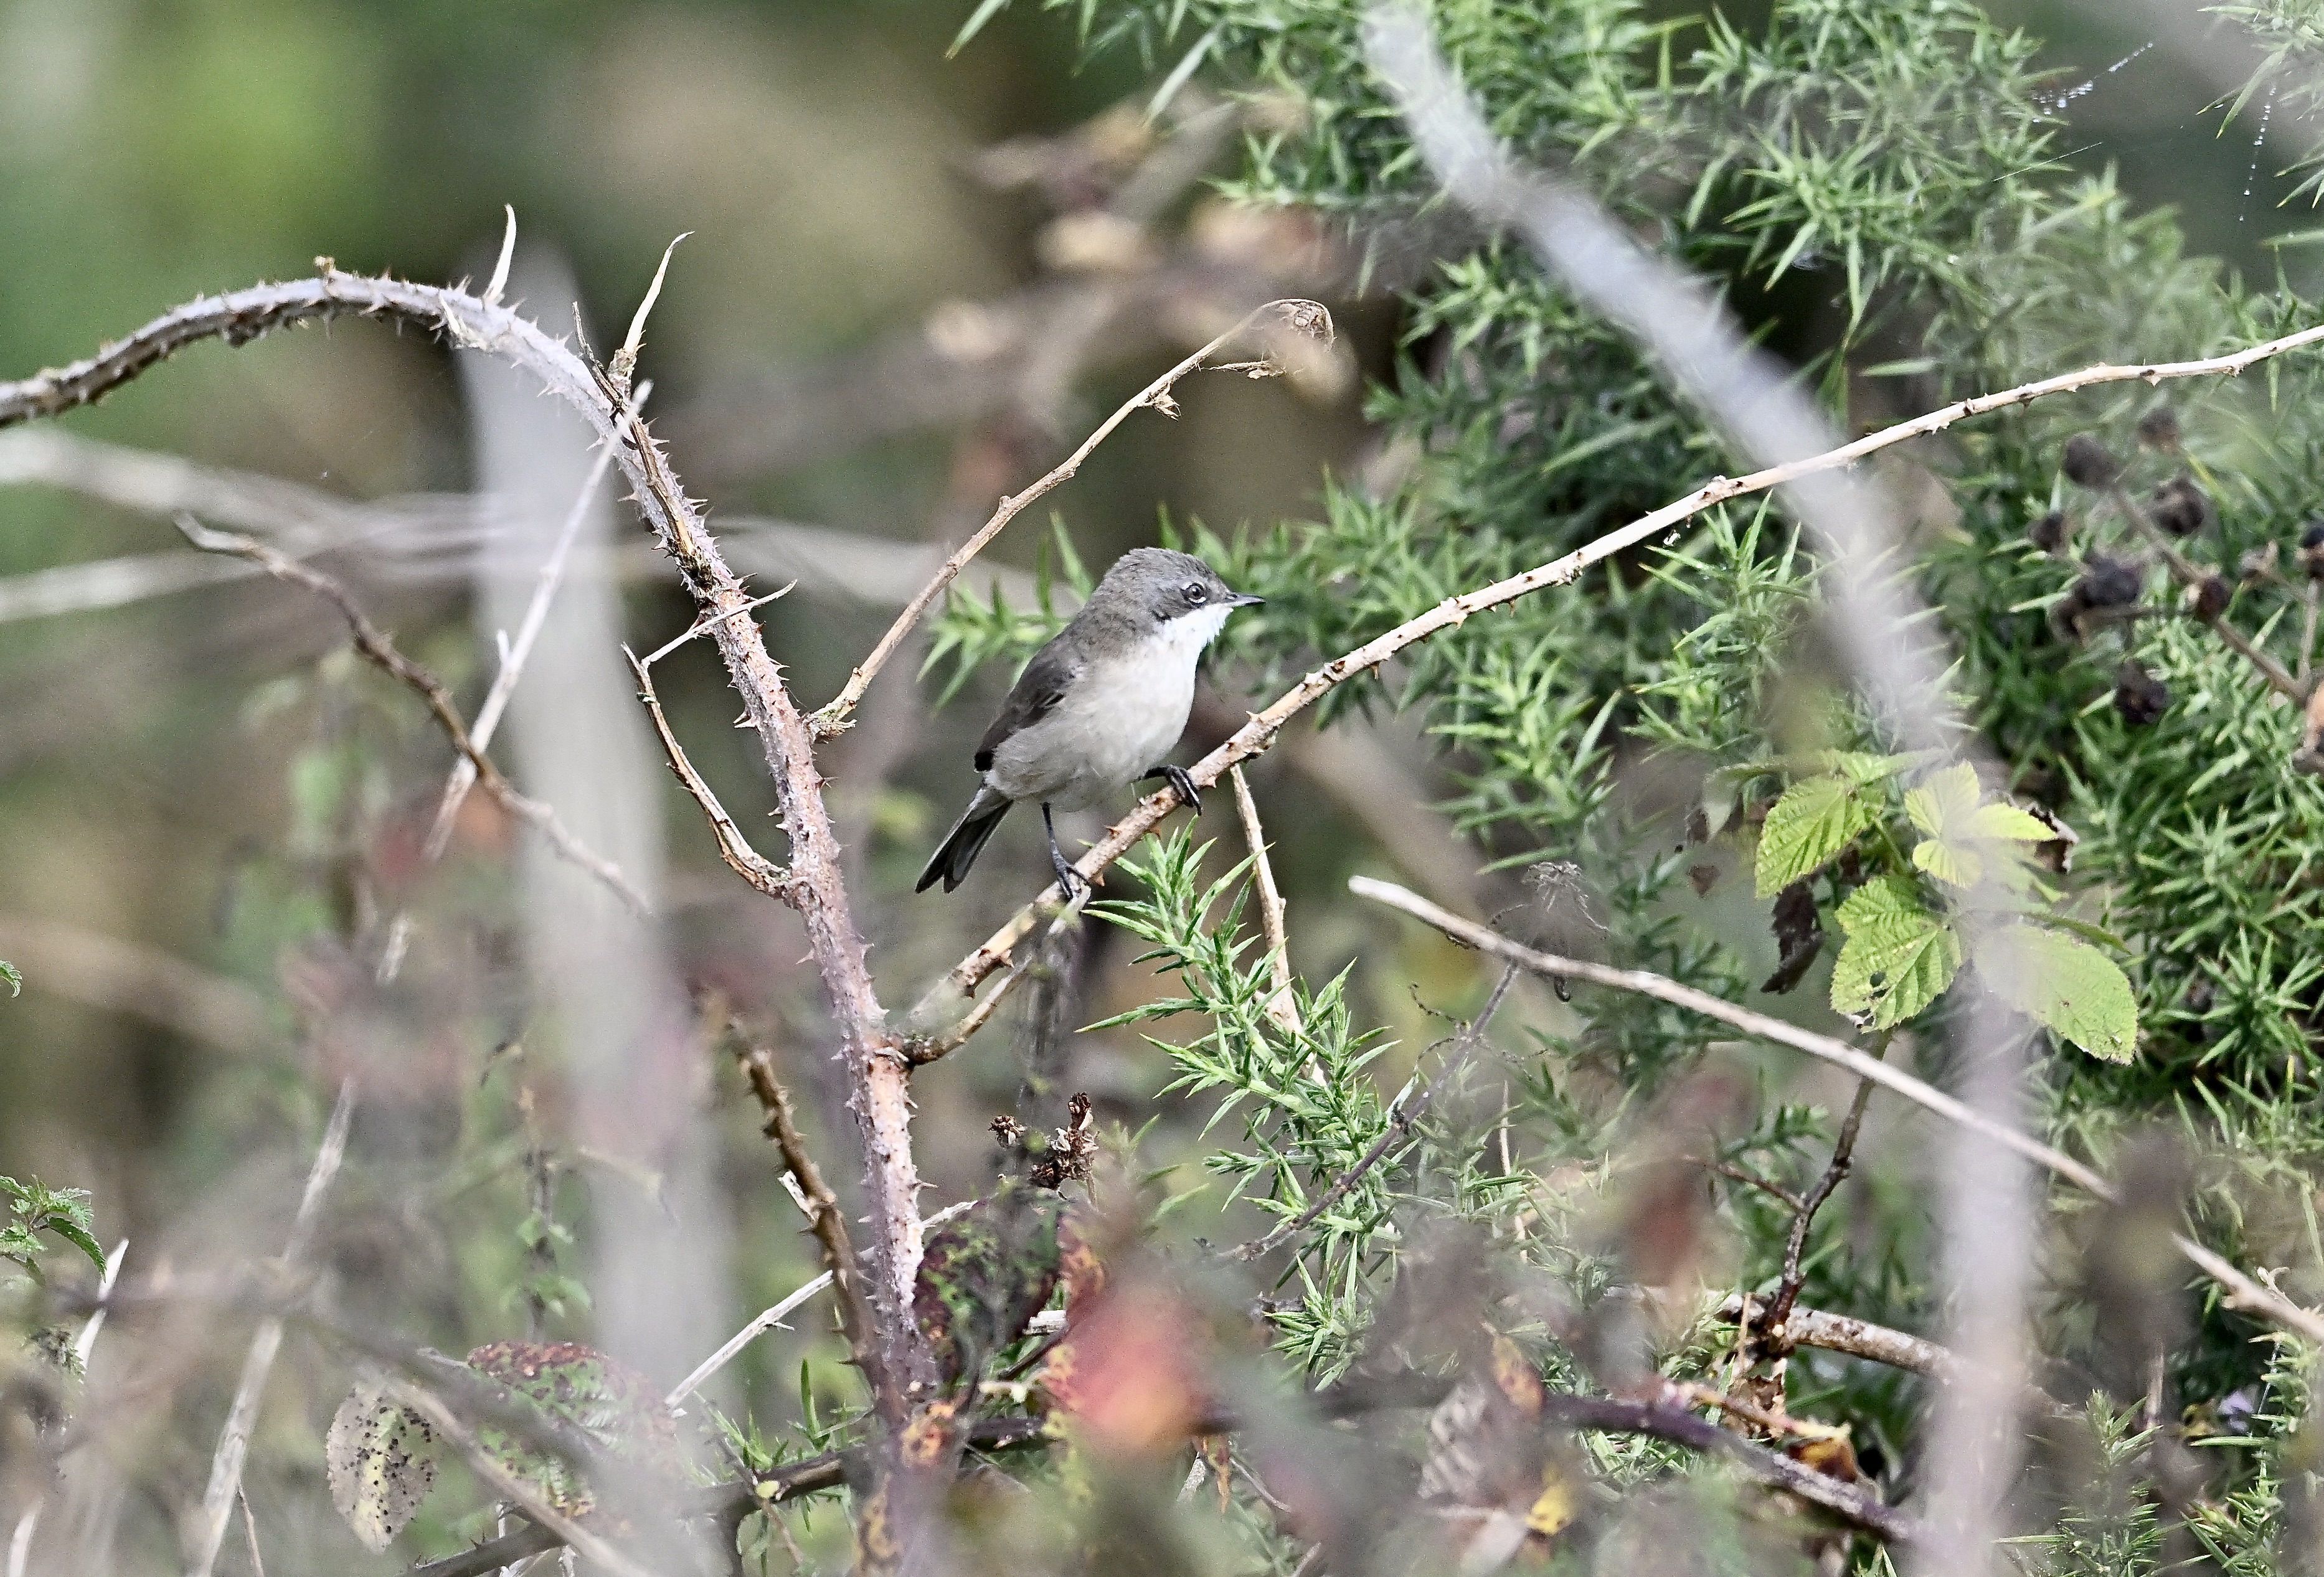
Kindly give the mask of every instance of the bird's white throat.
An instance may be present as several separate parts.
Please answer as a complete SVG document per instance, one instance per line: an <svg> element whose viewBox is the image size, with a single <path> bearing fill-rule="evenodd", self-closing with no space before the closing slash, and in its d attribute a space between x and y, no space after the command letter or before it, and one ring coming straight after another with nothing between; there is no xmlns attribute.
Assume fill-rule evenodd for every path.
<svg viewBox="0 0 2324 1577"><path fill-rule="evenodd" d="M1223 604L1214 604L1194 609L1162 622L1156 634L1158 653L1191 665L1221 632L1233 607Z"/></svg>

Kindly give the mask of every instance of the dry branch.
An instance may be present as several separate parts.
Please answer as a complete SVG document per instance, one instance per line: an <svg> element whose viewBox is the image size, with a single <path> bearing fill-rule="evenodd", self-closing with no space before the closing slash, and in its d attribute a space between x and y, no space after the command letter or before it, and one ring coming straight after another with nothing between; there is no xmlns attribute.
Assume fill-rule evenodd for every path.
<svg viewBox="0 0 2324 1577"><path fill-rule="evenodd" d="M639 684L639 693L674 773L702 809L712 828L723 860L756 890L779 901L790 901L788 875L755 851L688 758L667 720L647 666L626 645L622 649Z"/></svg>
<svg viewBox="0 0 2324 1577"><path fill-rule="evenodd" d="M586 845L562 824L552 807L524 796L511 784L472 737L448 690L432 672L405 656L337 581L252 538L207 529L187 515L180 518L178 526L197 549L252 560L277 578L309 589L333 604L348 624L357 652L420 696L460 757L470 762L484 790L508 813L539 831L563 857L603 882L639 916L650 917L653 906L617 867Z"/></svg>
<svg viewBox="0 0 2324 1577"><path fill-rule="evenodd" d="M1268 1017L1289 1034L1297 1035L1301 1029L1288 954L1286 904L1274 876L1264 831L1254 798L1239 765L1229 771L1258 889L1259 914L1269 960L1270 982L1274 988L1264 1008Z"/></svg>
<svg viewBox="0 0 2324 1577"><path fill-rule="evenodd" d="M1329 343L1334 335L1329 310L1313 300L1288 299L1268 302L1164 373L1100 423L1065 458L1026 489L1003 498L984 523L948 556L929 581L911 598L834 699L809 719L818 738L840 732L870 685L936 597L940 596L968 562L1026 507L1076 475L1081 465L1133 411L1150 407L1174 417L1177 410L1169 392L1176 383L1200 369L1222 348L1274 318L1276 327L1290 335ZM1263 362L1247 369L1252 376L1266 375L1272 366Z"/></svg>
<svg viewBox="0 0 2324 1577"><path fill-rule="evenodd" d="M788 1093L775 1076L770 1053L754 1047L741 1057L750 1083L767 1116L764 1131L777 1145L784 1162L807 1201L812 1224L837 1296L842 1326L853 1361L862 1371L871 1388L875 1410L890 1429L901 1428L909 1410L904 1390L890 1363L875 1311L865 1292L845 1218L797 1128Z"/></svg>
<svg viewBox="0 0 2324 1577"><path fill-rule="evenodd" d="M1579 980L1663 1001L1732 1026L1753 1037L1793 1047L1857 1074L2062 1177L2099 1199L2113 1203L2117 1197L2114 1187L2091 1167L1976 1111L1953 1097L1843 1042L1757 1012L1646 971L1628 970L1536 952L1445 910L1401 887L1359 876L1350 880L1350 891L1408 914L1481 951L1550 977ZM2262 1315L2312 1341L2324 1342L2324 1317L2292 1302L2183 1234L2173 1234L2173 1243L2184 1258L2222 1285L2228 1305Z"/></svg>
<svg viewBox="0 0 2324 1577"><path fill-rule="evenodd" d="M392 319L444 334L458 345L510 358L540 379L545 389L577 410L613 449L643 517L706 614L716 617L714 636L751 725L759 733L791 848L791 900L799 910L836 1028L867 1167L867 1188L875 1226L870 1254L891 1314L890 1331L915 1371L926 1366L922 1345L908 1314L919 1253L918 1180L908 1130L908 1067L872 986L842 873L839 853L813 755L813 737L753 623L737 617L752 598L711 538L698 505L687 497L657 441L601 373L521 315L458 290L346 273L321 259L318 277L202 298L175 309L92 357L0 387L0 428L90 403L187 346L213 337L238 345L289 325L351 315Z"/></svg>

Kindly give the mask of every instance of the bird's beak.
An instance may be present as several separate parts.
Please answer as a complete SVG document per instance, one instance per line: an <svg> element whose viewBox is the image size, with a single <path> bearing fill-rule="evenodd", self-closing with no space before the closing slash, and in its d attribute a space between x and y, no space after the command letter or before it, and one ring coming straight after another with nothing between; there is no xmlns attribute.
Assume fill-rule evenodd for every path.
<svg viewBox="0 0 2324 1577"><path fill-rule="evenodd" d="M1256 606L1263 604L1265 599L1256 595L1246 594L1231 594L1229 606L1233 607Z"/></svg>

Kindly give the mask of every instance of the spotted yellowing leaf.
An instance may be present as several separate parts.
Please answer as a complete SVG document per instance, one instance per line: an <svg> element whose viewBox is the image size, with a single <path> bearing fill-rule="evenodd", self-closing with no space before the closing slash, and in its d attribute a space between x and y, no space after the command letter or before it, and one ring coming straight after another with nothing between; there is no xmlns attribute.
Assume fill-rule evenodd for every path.
<svg viewBox="0 0 2324 1577"><path fill-rule="evenodd" d="M435 1437L425 1419L397 1403L381 1380L360 1381L335 1414L326 1439L326 1469L334 1505L368 1549L382 1552L410 1520L436 1477Z"/></svg>

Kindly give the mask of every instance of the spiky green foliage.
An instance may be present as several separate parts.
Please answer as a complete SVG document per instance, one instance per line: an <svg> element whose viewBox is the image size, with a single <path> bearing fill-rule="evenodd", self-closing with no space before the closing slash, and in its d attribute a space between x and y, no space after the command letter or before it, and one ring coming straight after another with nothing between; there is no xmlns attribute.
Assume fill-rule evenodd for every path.
<svg viewBox="0 0 2324 1577"><path fill-rule="evenodd" d="M2138 1129L2161 1121L2207 1158L2194 1176L2198 1229L2313 1299L2324 1259L2311 1210L2324 1128L2315 1111L2324 799L2297 707L2188 606L2137 521L2183 504L2180 543L2231 623L2304 684L2316 589L2297 542L2324 486L2315 363L2288 357L2238 383L2107 386L1960 428L1893 475L1916 527L1895 567L1930 602L1959 662L1947 682L1997 763L1987 774L1895 756L1818 639L1816 563L1771 507L1711 512L1671 538L1408 651L1394 673L1333 695L1325 713L1380 703L1419 711L1461 783L1449 809L1490 862L1548 862L1559 940L1738 998L1748 979L1730 923L1685 893L1750 876L1795 962L1838 1009L1876 1027L1940 1032L1966 991L1993 991L2049 1030L2036 1083L2052 1139L2104 1160ZM2027 41L1961 0L1778 0L1765 25L1654 23L1627 0L1430 6L1438 42L1511 147L1582 182L1673 260L1717 278L1746 327L1793 355L1842 425L1861 426L2095 362L2142 363L2212 354L2307 326L2310 304L2187 255L2174 222L2060 166ZM1407 297L1401 358L1370 407L1411 463L1377 493L1331 485L1314 518L1202 546L1269 604L1228 641L1266 683L1380 633L1451 595L1548 559L1741 463L1637 353L1506 241L1458 245ZM1485 1120L1519 1136L1504 1177L1427 1162L1471 1138L1456 1123L1422 1129L1299 1246L1309 1361L1338 1362L1408 1265L1378 1224L1412 1212L1545 1220L1537 1178L1605 1166L1638 1113L1715 1063L1700 1025L1646 1003L1591 996ZM1233 86L1300 106L1298 127L1253 138L1231 192L1342 217L1362 245L1443 231L1426 173L1362 56L1359 0L1047 0L1076 16L1092 47L1136 49L1159 76L1193 60ZM1181 1005L1216 1014L1209 1036L1177 1051L1185 1089L1245 1113L1244 1141L1212 1164L1284 1216L1381 1130L1370 1091L1310 1095L1296 1077L1307 1052L1269 1022L1231 876L1204 887L1182 844L1148 862L1151 899L1111 910L1203 984ZM2040 1548L2058 1570L2152 1571L2190 1530L2227 1570L2260 1570L2274 1543L2284 1448L2217 1431L2202 1499L2163 1508L2157 1442L2178 1427L2099 1396L2089 1413L2096 1489L2066 1506ZM1803 1188L1820 1167L1830 1124L1755 1090L1747 1115L1703 1145L1746 1283L1769 1287L1794 1213L1738 1175ZM1845 1241L1823 1222L1807 1241L1808 1298L1869 1317L1925 1326L1937 1315L1916 1273L1926 1202L1877 1182ZM2215 1299L2170 1370L2191 1417L2266 1395L2265 1441L2304 1441L2305 1394ZM1904 1443L1913 1395L1892 1377L1800 1359L1792 1398ZM2304 95L2324 33L2308 0L2228 7L2272 49L2260 79ZM2128 465L2122 497L2062 477L2065 440L2085 431ZM1582 1307L1621 1269L1601 1253L1572 1252L1554 1269ZM1333 1018L1328 1041L1359 1084L1360 1035ZM2030 545L2026 528L2055 510L2063 547Z"/></svg>

